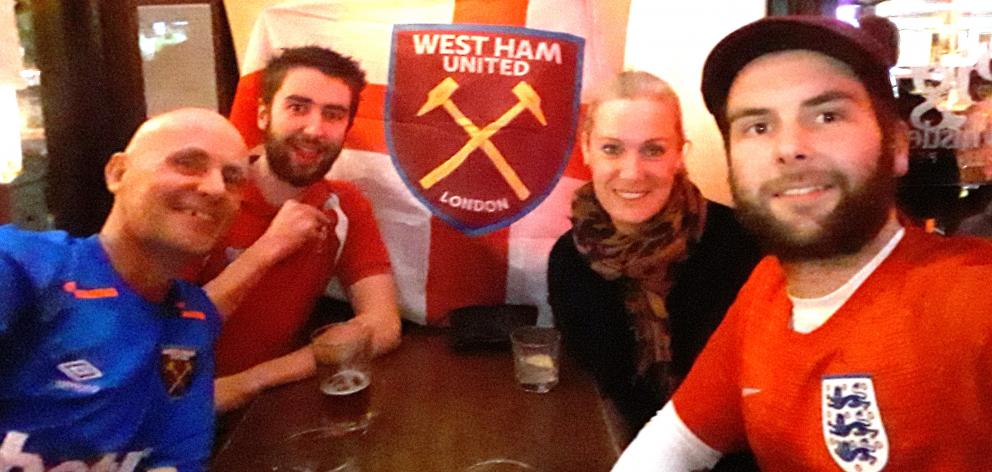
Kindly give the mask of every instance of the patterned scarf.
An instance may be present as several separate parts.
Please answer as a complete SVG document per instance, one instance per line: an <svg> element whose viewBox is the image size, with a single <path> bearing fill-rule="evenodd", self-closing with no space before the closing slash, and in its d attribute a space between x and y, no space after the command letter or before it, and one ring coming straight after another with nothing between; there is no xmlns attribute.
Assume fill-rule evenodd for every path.
<svg viewBox="0 0 992 472"><path fill-rule="evenodd" d="M592 269L607 280L625 279L626 284L624 300L626 310L632 314L638 347L637 375L657 383L663 396L667 399L680 381L671 374L670 326L665 300L673 283L672 275L675 265L684 260L691 247L701 237L705 215L705 200L683 171L675 176L671 194L665 207L642 226L637 234L626 235L617 231L611 219L595 197L592 182L588 183L577 190L572 205L573 236L577 248L589 261Z"/></svg>

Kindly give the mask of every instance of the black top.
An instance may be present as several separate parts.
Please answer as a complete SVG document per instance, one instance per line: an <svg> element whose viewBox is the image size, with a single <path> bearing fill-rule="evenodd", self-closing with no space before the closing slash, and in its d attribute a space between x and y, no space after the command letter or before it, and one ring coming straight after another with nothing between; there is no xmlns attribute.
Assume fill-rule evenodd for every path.
<svg viewBox="0 0 992 472"><path fill-rule="evenodd" d="M636 433L662 406L662 396L654 382L634 382L637 350L631 315L626 311L622 299L625 280L608 281L592 270L587 259L576 250L571 229L557 241L550 254L548 271L549 301L558 327L563 334L566 352L594 375L603 394L613 401L632 434ZM752 237L737 223L730 208L708 201L704 231L701 239L691 250L690 257L675 267L674 283L666 299L672 335L673 374L684 377L711 334L716 328L760 257L760 252Z"/></svg>

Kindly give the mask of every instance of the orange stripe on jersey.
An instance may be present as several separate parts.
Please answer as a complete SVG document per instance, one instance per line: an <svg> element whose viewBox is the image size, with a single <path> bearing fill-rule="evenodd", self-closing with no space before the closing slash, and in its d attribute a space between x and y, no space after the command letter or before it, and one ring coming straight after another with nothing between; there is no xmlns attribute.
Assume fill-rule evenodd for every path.
<svg viewBox="0 0 992 472"><path fill-rule="evenodd" d="M118 296L118 291L114 288L106 288L83 290L76 290L74 293L75 297L79 299L90 299L113 298Z"/></svg>
<svg viewBox="0 0 992 472"><path fill-rule="evenodd" d="M206 316L204 312L191 310L183 310L180 317L185 318L202 320L206 320Z"/></svg>
<svg viewBox="0 0 992 472"><path fill-rule="evenodd" d="M68 281L63 286L63 290L74 295L75 298L80 299L90 299L113 298L119 295L117 290L113 287L92 289L79 289L75 281Z"/></svg>

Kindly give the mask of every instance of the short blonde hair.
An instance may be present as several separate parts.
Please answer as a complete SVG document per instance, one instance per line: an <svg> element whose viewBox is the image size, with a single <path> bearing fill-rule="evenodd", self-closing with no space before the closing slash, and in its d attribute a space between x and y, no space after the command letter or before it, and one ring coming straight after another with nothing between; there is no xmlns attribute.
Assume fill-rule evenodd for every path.
<svg viewBox="0 0 992 472"><path fill-rule="evenodd" d="M675 125L681 139L685 142L685 134L682 121L682 115L679 97L668 83L662 79L648 72L631 70L618 73L613 79L597 90L587 108L580 127L580 135L586 140L594 124L594 118L597 108L604 102L620 99L626 99L630 100L642 98L656 100L660 102L668 102L675 107L677 123Z"/></svg>

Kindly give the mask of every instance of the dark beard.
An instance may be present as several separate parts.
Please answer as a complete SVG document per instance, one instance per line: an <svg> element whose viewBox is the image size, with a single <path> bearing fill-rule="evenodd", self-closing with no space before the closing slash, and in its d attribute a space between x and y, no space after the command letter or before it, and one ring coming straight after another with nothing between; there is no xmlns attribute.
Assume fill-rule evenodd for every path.
<svg viewBox="0 0 992 472"><path fill-rule="evenodd" d="M270 170L280 179L296 187L306 187L324 178L325 174L329 171L342 149L340 143L321 143L319 164L310 173L292 165L290 156L292 143L306 139L297 134L291 135L283 139L273 136L270 129L266 129L266 136L265 143L266 157Z"/></svg>
<svg viewBox="0 0 992 472"><path fill-rule="evenodd" d="M797 239L792 229L774 217L766 205L756 202L741 194L731 176L731 186L736 207L735 214L744 227L755 235L764 250L784 261L799 261L823 259L856 253L875 237L885 224L895 200L896 179L892 169L893 158L889 152L878 161L877 169L858 187L852 189L850 181L843 177L838 180L842 194L841 200L831 214L821 223L822 229L817 235L804 239Z"/></svg>

